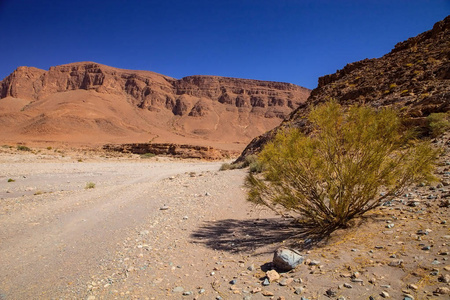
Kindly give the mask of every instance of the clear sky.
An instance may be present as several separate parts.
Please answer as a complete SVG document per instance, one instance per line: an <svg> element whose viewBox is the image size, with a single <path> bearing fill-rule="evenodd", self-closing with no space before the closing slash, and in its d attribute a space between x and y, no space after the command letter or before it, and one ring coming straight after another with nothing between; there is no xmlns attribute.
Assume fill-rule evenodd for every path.
<svg viewBox="0 0 450 300"><path fill-rule="evenodd" d="M149 70L176 78L192 75L212 75L289 82L310 88L316 87L318 77L332 73L349 63L366 58L380 57L390 51L396 43L432 28L433 24L450 14L450 0L329 0L153 0L145 1L123 0L0 0L0 80L20 66L33 66L47 70L51 66L81 61L92 61L124 69Z"/></svg>

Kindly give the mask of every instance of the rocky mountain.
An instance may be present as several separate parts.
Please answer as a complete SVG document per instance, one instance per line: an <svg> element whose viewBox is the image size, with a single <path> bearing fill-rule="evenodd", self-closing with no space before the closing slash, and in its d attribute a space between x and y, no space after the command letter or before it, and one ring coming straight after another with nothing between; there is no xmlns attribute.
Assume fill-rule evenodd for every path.
<svg viewBox="0 0 450 300"><path fill-rule="evenodd" d="M253 140L238 159L239 162L247 155L258 152L281 128L297 127L306 132L308 131L306 116L311 108L330 99L336 99L341 105L366 104L375 107L390 106L397 107L406 118L410 124L423 127L426 123L425 118L432 113L450 111L450 16L434 25L433 29L397 44L391 52L380 58L364 60L348 64L342 69L333 74L320 77L318 81L318 87L312 91L310 96L305 103L300 105L281 125Z"/></svg>
<svg viewBox="0 0 450 300"><path fill-rule="evenodd" d="M176 79L149 71L135 71L119 69L91 62L82 62L52 67L47 71L31 67L20 67L0 83L0 124L7 130L0 134L0 139L13 142L32 140L49 141L56 140L70 143L75 140L85 143L94 142L98 144L110 142L141 142L155 139L159 142L191 143L208 145L212 142L229 144L238 143L245 144L256 136L276 126L309 96L310 90L293 84L212 76L191 76L180 79Z"/></svg>

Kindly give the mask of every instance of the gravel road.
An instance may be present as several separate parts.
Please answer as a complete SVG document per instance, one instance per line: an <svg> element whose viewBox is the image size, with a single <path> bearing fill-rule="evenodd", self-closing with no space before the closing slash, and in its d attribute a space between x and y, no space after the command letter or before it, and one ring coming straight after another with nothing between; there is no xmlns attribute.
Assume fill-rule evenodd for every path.
<svg viewBox="0 0 450 300"><path fill-rule="evenodd" d="M217 172L221 163L197 162L117 161L92 162L62 161L29 162L20 160L13 162L4 161L0 166L0 242L0 264L2 268L0 275L0 289L2 297L9 299L54 298L68 296L75 298L84 297L92 287L92 277L106 276L103 266L114 269L127 241L135 240L136 233L151 235L146 249L167 249L167 245L183 236L177 236L179 230L189 231L205 218L217 218L208 214L218 203L210 203L219 195L233 201L244 199L240 186L244 173L239 171L233 172ZM85 189L88 182L95 183L95 188ZM125 272L127 277L131 266L127 266ZM169 209L160 210L164 205ZM177 259L175 254L170 260Z"/></svg>

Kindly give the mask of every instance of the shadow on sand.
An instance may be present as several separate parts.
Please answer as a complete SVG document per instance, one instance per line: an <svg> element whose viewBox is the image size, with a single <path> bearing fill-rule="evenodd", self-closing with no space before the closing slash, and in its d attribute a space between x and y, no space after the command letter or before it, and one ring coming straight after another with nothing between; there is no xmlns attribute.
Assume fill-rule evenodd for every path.
<svg viewBox="0 0 450 300"><path fill-rule="evenodd" d="M275 218L269 219L257 219L243 220L229 219L217 221L206 222L191 234L191 238L193 243L203 244L207 247L216 250L220 250L235 253L243 252L261 254L273 251L273 249L266 249L269 245L282 243L288 247L294 247L300 250L307 249L327 239L330 232L322 232L316 233L312 227L302 225L292 219ZM265 249L262 252L257 249Z"/></svg>

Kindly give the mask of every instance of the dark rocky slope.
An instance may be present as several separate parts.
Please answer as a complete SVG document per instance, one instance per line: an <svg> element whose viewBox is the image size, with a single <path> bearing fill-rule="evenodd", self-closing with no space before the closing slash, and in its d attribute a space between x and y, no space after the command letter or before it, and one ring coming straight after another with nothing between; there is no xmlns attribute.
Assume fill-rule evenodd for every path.
<svg viewBox="0 0 450 300"><path fill-rule="evenodd" d="M308 129L306 117L310 108L331 99L336 99L341 105L366 104L374 107L391 106L399 108L409 122L418 126L424 126L426 117L432 113L450 111L450 16L434 25L433 29L403 42L398 43L391 52L378 59L367 59L349 64L342 69L333 74L320 77L318 87L312 91L307 101L299 106L280 126L256 138L248 145L237 161L242 161L245 156L258 152L274 135L277 131L283 128L294 127L300 128L307 133Z"/></svg>

